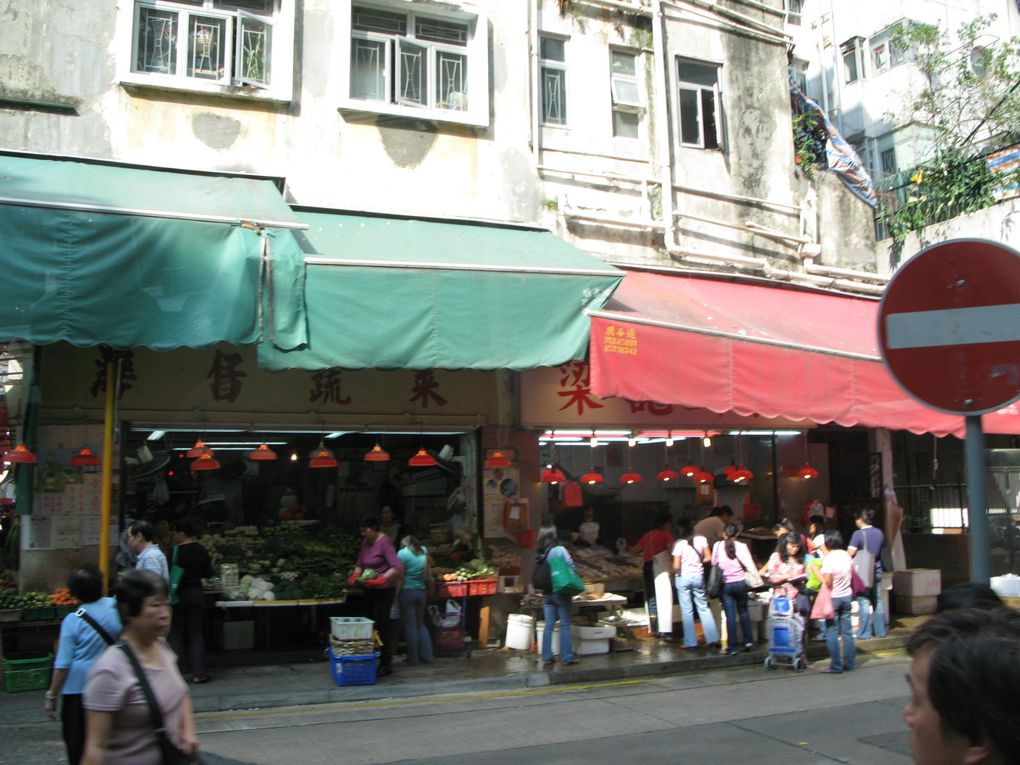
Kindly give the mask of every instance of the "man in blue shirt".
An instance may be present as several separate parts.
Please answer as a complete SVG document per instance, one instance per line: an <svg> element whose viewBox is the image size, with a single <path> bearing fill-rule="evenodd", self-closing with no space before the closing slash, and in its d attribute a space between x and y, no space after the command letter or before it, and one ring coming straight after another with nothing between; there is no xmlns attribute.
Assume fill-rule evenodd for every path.
<svg viewBox="0 0 1020 765"><path fill-rule="evenodd" d="M880 556L882 547L885 543L884 533L873 525L875 511L871 509L864 509L857 512L855 521L857 528L850 540L847 551L852 557L856 557L859 550L865 550L872 556L874 571L871 585L864 594L858 597L859 615L859 627L855 638L861 640L871 639L873 633L875 637L885 637L887 632L885 606L881 595L882 569Z"/></svg>

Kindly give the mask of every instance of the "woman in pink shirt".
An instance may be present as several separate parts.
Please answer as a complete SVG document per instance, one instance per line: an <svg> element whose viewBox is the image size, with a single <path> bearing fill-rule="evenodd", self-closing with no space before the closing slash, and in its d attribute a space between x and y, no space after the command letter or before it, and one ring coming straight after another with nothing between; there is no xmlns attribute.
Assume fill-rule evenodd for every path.
<svg viewBox="0 0 1020 765"><path fill-rule="evenodd" d="M757 570L757 566L746 543L736 540L739 531L736 525L730 524L725 527L722 540L713 545L712 564L720 568L722 575L723 587L722 598L727 627L727 646L721 653L731 655L738 653L737 627L738 617L743 640L743 648L745 652L750 651L755 643L748 608L748 589L744 579L746 571Z"/></svg>
<svg viewBox="0 0 1020 765"><path fill-rule="evenodd" d="M836 530L828 530L824 537L821 576L823 586L828 586L831 590L834 618L826 623L825 633L827 645L830 656L830 666L822 671L830 673L838 673L855 670L855 647L851 620L852 588L851 584L853 560L846 550L842 535ZM843 642L842 658L840 654L839 639L841 635Z"/></svg>
<svg viewBox="0 0 1020 765"><path fill-rule="evenodd" d="M379 518L370 515L361 521L360 528L362 543L356 567L348 581L352 583L358 579L364 569L374 569L375 577L364 581L364 613L373 620L380 637L380 662L377 675L381 677L391 674L395 636L390 617L390 612L395 599L397 579L402 575L404 568L398 557L392 541L380 528Z"/></svg>

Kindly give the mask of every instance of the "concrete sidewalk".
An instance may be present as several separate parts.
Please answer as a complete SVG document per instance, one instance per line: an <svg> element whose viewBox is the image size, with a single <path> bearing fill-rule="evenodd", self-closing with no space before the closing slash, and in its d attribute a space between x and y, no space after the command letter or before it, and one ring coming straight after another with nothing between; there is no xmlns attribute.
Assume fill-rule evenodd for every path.
<svg viewBox="0 0 1020 765"><path fill-rule="evenodd" d="M768 647L760 644L754 651L733 656L720 656L701 647L696 652L684 650L680 645L650 638L639 640L636 650L584 656L575 666L543 669L540 658L534 653L504 649L475 650L468 655L454 658L437 657L433 665L408 667L397 657L393 673L372 685L336 686L324 655L321 660L277 664L219 667L211 660L211 683L190 686L195 711L204 712L355 701L419 697L460 692L513 691L566 683L602 682L762 664ZM0 720L9 723L28 723L43 720L43 692L0 693ZM924 617L900 618L889 637L856 642L861 655L900 649L915 623ZM808 659L827 666L828 657L824 642L811 642ZM791 672L790 668L779 668L778 672Z"/></svg>

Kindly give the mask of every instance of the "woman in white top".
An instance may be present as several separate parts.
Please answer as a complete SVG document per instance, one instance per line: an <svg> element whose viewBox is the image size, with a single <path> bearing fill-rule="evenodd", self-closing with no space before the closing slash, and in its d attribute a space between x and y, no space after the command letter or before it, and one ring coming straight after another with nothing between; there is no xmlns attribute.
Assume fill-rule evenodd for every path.
<svg viewBox="0 0 1020 765"><path fill-rule="evenodd" d="M710 557L707 540L702 536L688 537L691 522L686 518L681 518L678 522L678 539L672 550L672 568L681 614L683 630L683 647L688 650L694 650L698 647L694 621L694 609L696 608L701 622L706 645L710 647L717 646L719 639L718 629L706 598L704 576L704 564Z"/></svg>
<svg viewBox="0 0 1020 765"><path fill-rule="evenodd" d="M722 653L729 655L738 653L737 627L738 619L743 639L743 648L746 653L753 648L754 640L748 608L748 589L744 578L747 571L757 570L757 566L746 543L736 540L739 531L736 525L730 524L725 527L722 540L713 545L712 564L719 567L722 573L723 588L722 597L727 627L727 647Z"/></svg>
<svg viewBox="0 0 1020 765"><path fill-rule="evenodd" d="M821 574L823 586L828 586L831 590L834 619L827 621L825 633L827 645L830 656L830 666L822 671L830 673L838 673L855 670L855 646L851 622L852 588L851 584L853 563L851 556L847 553L842 535L837 530L830 530L825 533ZM843 641L842 657L840 656L839 643L840 636Z"/></svg>

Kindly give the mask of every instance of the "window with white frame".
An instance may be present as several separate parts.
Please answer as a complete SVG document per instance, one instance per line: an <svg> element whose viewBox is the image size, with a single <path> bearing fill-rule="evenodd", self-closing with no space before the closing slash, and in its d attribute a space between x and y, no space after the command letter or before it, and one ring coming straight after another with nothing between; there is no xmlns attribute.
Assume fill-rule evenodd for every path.
<svg viewBox="0 0 1020 765"><path fill-rule="evenodd" d="M784 4L786 12L786 20L788 24L800 26L802 22L804 0L785 0Z"/></svg>
<svg viewBox="0 0 1020 765"><path fill-rule="evenodd" d="M423 108L464 112L470 108L469 73L473 55L469 47L473 34L473 25L460 18L441 18L396 7L384 7L354 4L351 9L351 31L349 92L352 99Z"/></svg>
<svg viewBox="0 0 1020 765"><path fill-rule="evenodd" d="M678 102L681 145L709 149L719 148L721 143L720 128L721 105L720 100L719 77L721 67L717 65L678 59L677 63L678 85Z"/></svg>
<svg viewBox="0 0 1020 765"><path fill-rule="evenodd" d="M880 74L903 62L906 58L904 52L899 46L894 44L890 30L886 30L868 40L871 57L871 69L873 74Z"/></svg>
<svg viewBox="0 0 1020 765"><path fill-rule="evenodd" d="M542 35L540 39L539 69L541 100L541 120L543 124L556 125L566 125L567 119L566 94L566 42L564 38Z"/></svg>
<svg viewBox="0 0 1020 765"><path fill-rule="evenodd" d="M851 83L856 81L864 76L863 55L863 39L859 37L852 37L840 45L843 64L844 74L844 82Z"/></svg>
<svg viewBox="0 0 1020 765"><path fill-rule="evenodd" d="M638 77L638 64L640 59L636 53L622 50L610 50L610 76L613 125L613 136L638 139L643 108L642 91Z"/></svg>
<svg viewBox="0 0 1020 765"><path fill-rule="evenodd" d="M289 79L291 62L273 59L277 47L282 55L290 56L290 45L274 46L274 38L281 24L281 0L181 0L177 2L158 0L136 0L133 5L132 46L130 72L132 81L206 90L212 88L246 86L254 91L274 89L277 76ZM293 13L291 4L287 3L289 14ZM287 16L288 29L293 19Z"/></svg>

